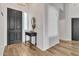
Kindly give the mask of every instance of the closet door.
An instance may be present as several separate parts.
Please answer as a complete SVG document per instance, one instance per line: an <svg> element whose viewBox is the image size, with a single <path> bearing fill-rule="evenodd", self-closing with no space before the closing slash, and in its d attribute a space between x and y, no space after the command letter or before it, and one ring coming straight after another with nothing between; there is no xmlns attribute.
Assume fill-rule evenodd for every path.
<svg viewBox="0 0 79 59"><path fill-rule="evenodd" d="M8 41L7 39L9 45L10 44L18 43L22 42L22 12L20 11L15 10L8 8L7 11L7 37Z"/></svg>
<svg viewBox="0 0 79 59"><path fill-rule="evenodd" d="M72 40L78 40L79 42L79 18L72 18Z"/></svg>
<svg viewBox="0 0 79 59"><path fill-rule="evenodd" d="M22 12L18 11L16 11L16 20L15 18L16 22L16 29L15 27L16 33L16 38L18 42L22 41Z"/></svg>

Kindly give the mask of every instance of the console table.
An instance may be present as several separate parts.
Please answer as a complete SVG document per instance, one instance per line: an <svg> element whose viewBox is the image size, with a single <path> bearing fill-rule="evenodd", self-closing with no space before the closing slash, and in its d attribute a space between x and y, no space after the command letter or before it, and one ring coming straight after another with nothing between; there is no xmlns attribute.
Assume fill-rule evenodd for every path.
<svg viewBox="0 0 79 59"><path fill-rule="evenodd" d="M30 41L29 40L30 46L31 47L32 46L32 42L31 41L32 41L32 37L35 36L35 44L34 44L36 47L37 43L37 33L32 31L28 31L30 32L25 32L25 44L26 42L26 35L30 36Z"/></svg>

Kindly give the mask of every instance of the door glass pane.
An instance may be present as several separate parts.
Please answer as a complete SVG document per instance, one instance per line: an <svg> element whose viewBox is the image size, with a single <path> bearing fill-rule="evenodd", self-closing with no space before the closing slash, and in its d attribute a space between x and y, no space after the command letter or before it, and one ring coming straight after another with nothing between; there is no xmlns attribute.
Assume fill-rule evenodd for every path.
<svg viewBox="0 0 79 59"><path fill-rule="evenodd" d="M10 35L9 39L10 41L14 41L15 39L15 33L13 32L9 32L9 37Z"/></svg>
<svg viewBox="0 0 79 59"><path fill-rule="evenodd" d="M17 32L16 35L16 39L19 41L23 40L21 39L22 35L22 33L21 32Z"/></svg>
<svg viewBox="0 0 79 59"><path fill-rule="evenodd" d="M10 25L9 29L15 29L15 21L14 16L10 16L9 19L9 27Z"/></svg>
<svg viewBox="0 0 79 59"><path fill-rule="evenodd" d="M21 29L21 16L17 16L16 19L16 29Z"/></svg>

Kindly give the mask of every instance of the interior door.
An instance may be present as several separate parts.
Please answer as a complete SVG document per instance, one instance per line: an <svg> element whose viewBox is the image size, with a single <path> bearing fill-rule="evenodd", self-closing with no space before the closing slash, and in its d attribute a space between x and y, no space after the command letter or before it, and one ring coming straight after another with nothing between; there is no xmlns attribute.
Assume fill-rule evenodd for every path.
<svg viewBox="0 0 79 59"><path fill-rule="evenodd" d="M77 40L75 41L79 40L79 18L72 18L72 40Z"/></svg>
<svg viewBox="0 0 79 59"><path fill-rule="evenodd" d="M8 43L8 44L21 43L22 41L22 12L20 11L8 8L7 11L7 37L8 41L7 39Z"/></svg>

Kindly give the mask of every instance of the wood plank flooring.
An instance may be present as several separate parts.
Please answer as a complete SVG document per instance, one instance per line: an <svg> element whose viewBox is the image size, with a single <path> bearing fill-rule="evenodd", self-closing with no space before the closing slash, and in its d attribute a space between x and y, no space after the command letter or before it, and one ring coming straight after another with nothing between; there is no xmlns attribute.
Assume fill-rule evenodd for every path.
<svg viewBox="0 0 79 59"><path fill-rule="evenodd" d="M34 46L31 48L30 49L29 44L26 45L22 43L18 44L13 44L6 47L5 46L4 52L4 56L79 56L79 41L74 41L68 42L64 41L60 41L60 43L53 47L52 47L46 51L42 51Z"/></svg>

